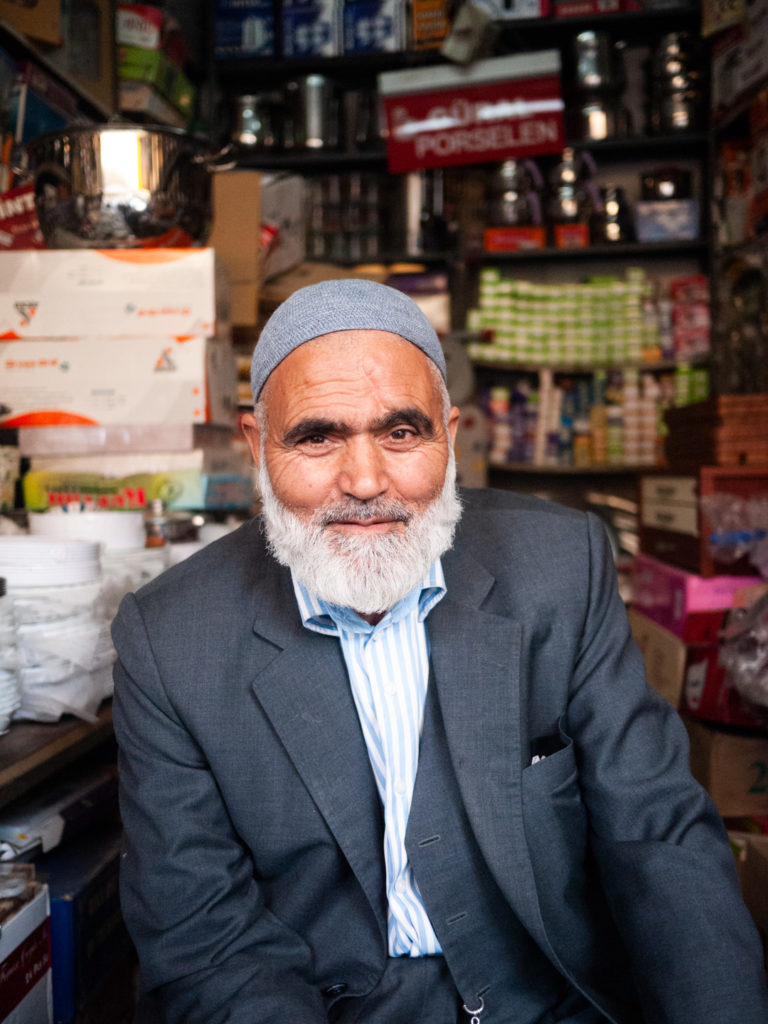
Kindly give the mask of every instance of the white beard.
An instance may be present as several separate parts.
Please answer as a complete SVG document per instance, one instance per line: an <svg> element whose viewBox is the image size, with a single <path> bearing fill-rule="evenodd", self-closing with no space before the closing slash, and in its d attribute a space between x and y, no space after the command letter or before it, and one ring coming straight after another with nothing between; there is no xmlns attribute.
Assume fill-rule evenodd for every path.
<svg viewBox="0 0 768 1024"><path fill-rule="evenodd" d="M450 548L461 513L461 505L455 485L455 457L451 447L444 483L440 494L422 511L413 513L403 502L388 500L359 501L352 498L316 511L306 523L275 496L262 454L259 479L267 541L270 551L279 563L288 567L311 594L331 604L352 609L363 615L380 614L390 609L422 580L435 560ZM401 520L404 526L389 533L371 537L342 535L326 532L327 524L352 518L359 520L382 518Z"/></svg>

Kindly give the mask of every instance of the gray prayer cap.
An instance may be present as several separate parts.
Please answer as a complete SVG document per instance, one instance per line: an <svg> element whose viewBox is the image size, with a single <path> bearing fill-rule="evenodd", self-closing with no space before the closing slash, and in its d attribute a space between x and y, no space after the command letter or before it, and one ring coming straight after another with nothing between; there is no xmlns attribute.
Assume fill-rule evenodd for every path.
<svg viewBox="0 0 768 1024"><path fill-rule="evenodd" d="M254 352L251 367L251 386L255 403L268 377L281 361L302 344L327 333L353 329L366 329L390 332L416 345L436 364L445 381L447 372L444 354L436 332L418 305L401 291L379 283L360 278L330 280L303 287L295 292L274 311L263 328Z"/></svg>

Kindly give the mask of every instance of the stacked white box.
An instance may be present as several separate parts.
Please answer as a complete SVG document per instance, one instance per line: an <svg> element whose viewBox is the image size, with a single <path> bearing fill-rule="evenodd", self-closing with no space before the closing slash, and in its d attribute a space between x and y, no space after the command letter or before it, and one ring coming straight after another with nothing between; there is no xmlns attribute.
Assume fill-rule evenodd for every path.
<svg viewBox="0 0 768 1024"><path fill-rule="evenodd" d="M53 1019L50 944L50 919L48 886L41 885L33 899L26 903L8 919L3 921L0 936L0 1020L1 1024L51 1024Z"/></svg>
<svg viewBox="0 0 768 1024"><path fill-rule="evenodd" d="M226 281L212 248L187 249L22 251L0 254L0 369L3 379L0 425L32 429L80 431L63 461L89 450L90 442L81 438L83 428L106 430L102 453L108 456L114 451L108 440L116 429L122 438L117 450L144 453L140 440L127 444L124 439L139 427L154 431L160 440L150 447L164 453L163 432L191 431L193 425L217 425L233 433L237 415L237 370L231 339ZM127 507L162 492L163 468L147 455L146 485L125 504L128 487L110 488L105 482L120 475L107 456L104 475L82 474L73 460L70 469L62 466L47 502L45 482L39 472L32 505L25 485L25 503L37 510L61 502L61 493L104 507ZM223 494L212 507L247 507L251 481L249 464L241 458L224 473L210 473L207 463L199 468L200 485L185 489L181 505L171 499L180 494L179 486L169 487L169 507L186 508L194 495ZM173 473L171 451L177 444L169 443L168 473ZM218 488L219 477L235 485Z"/></svg>

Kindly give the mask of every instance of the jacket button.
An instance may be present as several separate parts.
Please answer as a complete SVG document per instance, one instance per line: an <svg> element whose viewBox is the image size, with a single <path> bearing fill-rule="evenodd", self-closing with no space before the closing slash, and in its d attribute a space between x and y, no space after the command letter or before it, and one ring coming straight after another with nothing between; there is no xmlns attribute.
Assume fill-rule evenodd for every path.
<svg viewBox="0 0 768 1024"><path fill-rule="evenodd" d="M323 990L323 993L326 997L333 998L340 996L346 991L348 987L346 983L338 983L330 986Z"/></svg>

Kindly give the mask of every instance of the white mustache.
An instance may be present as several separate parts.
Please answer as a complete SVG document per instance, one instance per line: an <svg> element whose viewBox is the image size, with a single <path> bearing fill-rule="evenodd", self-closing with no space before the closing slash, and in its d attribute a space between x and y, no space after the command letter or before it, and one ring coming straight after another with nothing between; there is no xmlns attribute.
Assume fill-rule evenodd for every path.
<svg viewBox="0 0 768 1024"><path fill-rule="evenodd" d="M336 523L352 520L363 522L379 519L401 522L405 524L410 523L411 515L401 502L375 499L369 502L351 501L339 503L330 508L324 509L317 514L319 525L323 527Z"/></svg>

